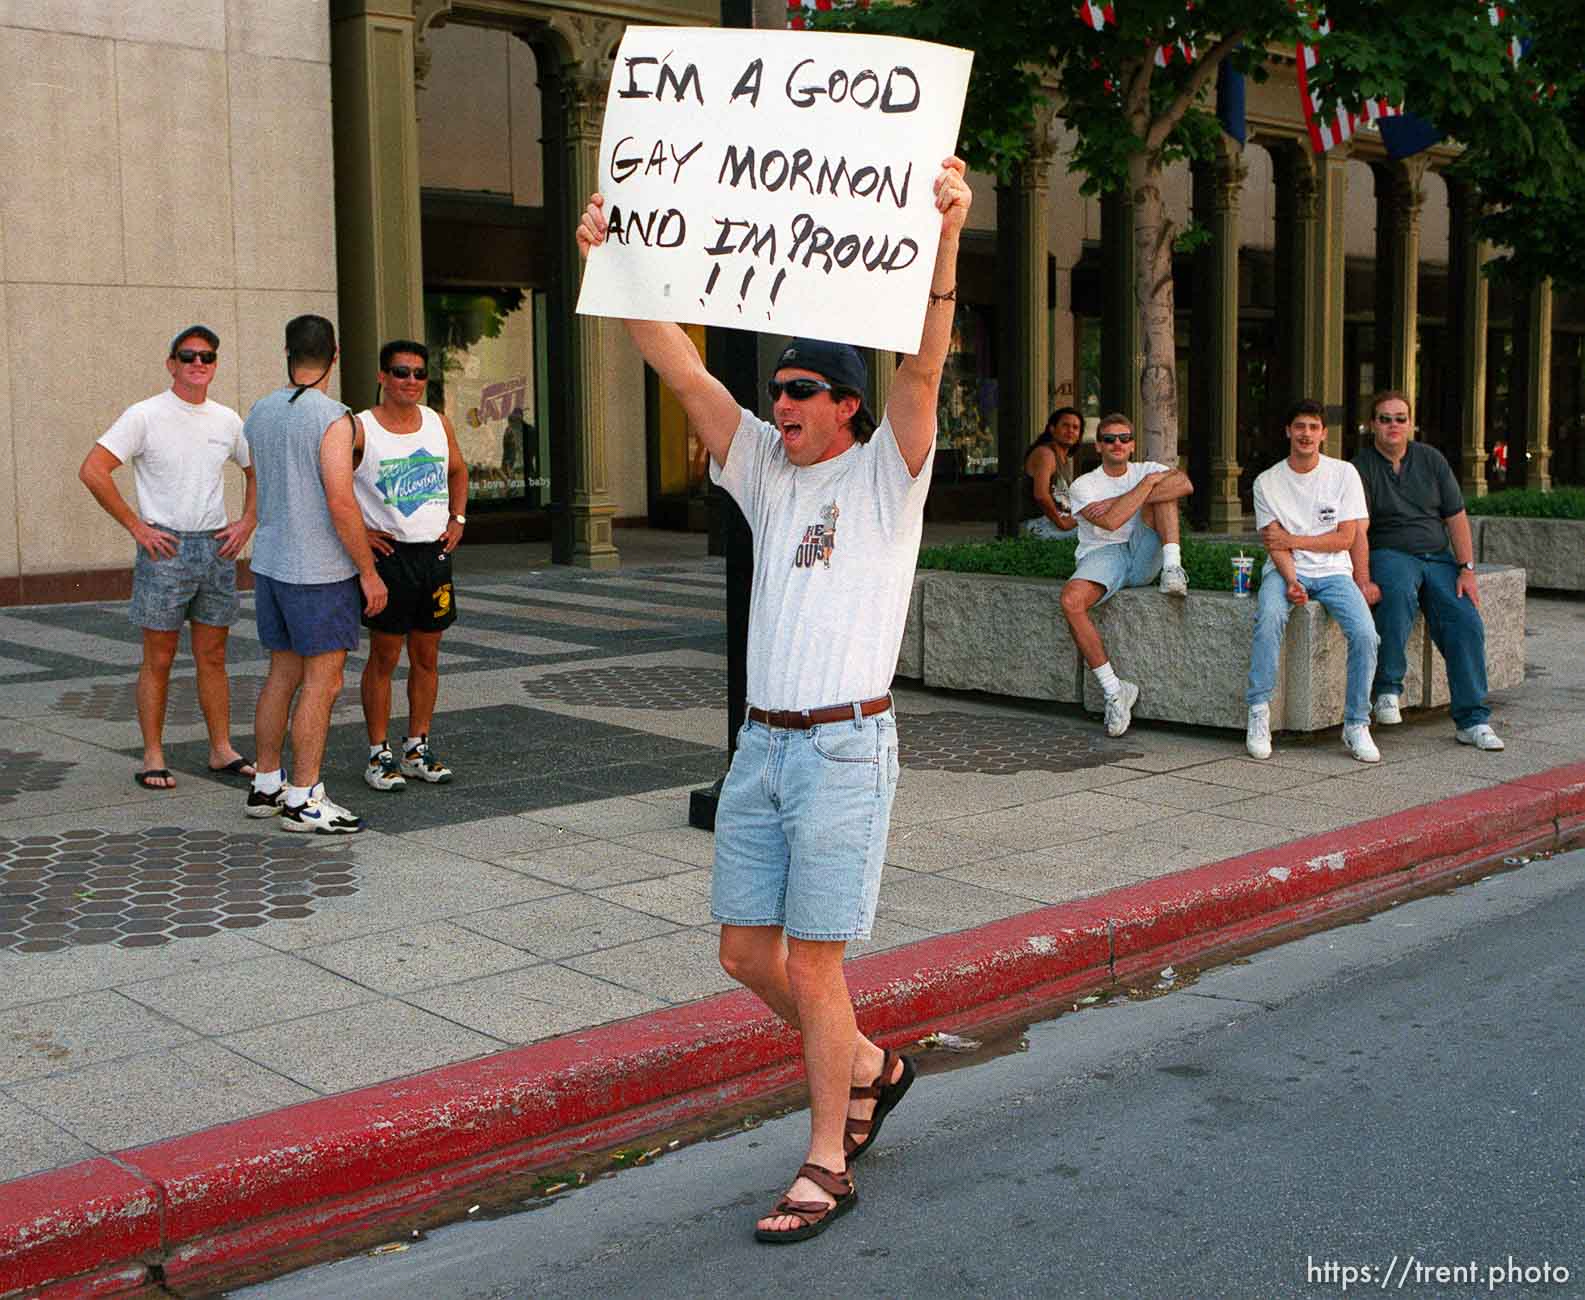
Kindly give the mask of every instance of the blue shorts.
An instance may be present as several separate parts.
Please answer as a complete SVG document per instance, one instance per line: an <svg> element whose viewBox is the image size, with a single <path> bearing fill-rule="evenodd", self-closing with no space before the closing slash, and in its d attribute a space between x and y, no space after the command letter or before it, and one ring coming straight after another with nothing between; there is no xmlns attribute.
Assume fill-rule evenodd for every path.
<svg viewBox="0 0 1585 1300"><path fill-rule="evenodd" d="M133 588L128 617L135 626L156 631L178 631L186 621L227 628L236 620L239 604L236 588L236 559L221 558L214 531L180 532L154 525L178 538L178 554L168 558L151 558L142 547L137 548L133 572Z"/></svg>
<svg viewBox="0 0 1585 1300"><path fill-rule="evenodd" d="M256 623L260 641L268 650L292 652L304 657L356 649L360 641L361 587L356 577L329 583L294 584L277 581L263 574L256 574Z"/></svg>
<svg viewBox="0 0 1585 1300"><path fill-rule="evenodd" d="M1134 529L1126 542L1108 544L1086 554L1078 563L1073 577L1091 582L1106 589L1097 605L1103 603L1122 588L1147 585L1159 575L1162 565L1162 542L1155 530L1137 518Z"/></svg>
<svg viewBox="0 0 1585 1300"><path fill-rule="evenodd" d="M822 724L807 730L774 728L752 721L745 723L718 802L711 907L714 921L729 925L782 927L788 937L821 942L869 938L873 924L899 767L895 715L889 710L861 720Z"/></svg>

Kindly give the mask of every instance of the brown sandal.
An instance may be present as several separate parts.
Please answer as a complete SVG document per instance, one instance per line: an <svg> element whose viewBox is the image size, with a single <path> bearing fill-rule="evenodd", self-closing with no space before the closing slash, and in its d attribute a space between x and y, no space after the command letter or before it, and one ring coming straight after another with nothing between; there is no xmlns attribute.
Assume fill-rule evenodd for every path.
<svg viewBox="0 0 1585 1300"><path fill-rule="evenodd" d="M755 1236L758 1241L773 1244L788 1244L803 1241L818 1235L836 1218L850 1210L856 1202L856 1193L850 1171L836 1173L821 1166L805 1163L800 1167L797 1176L809 1180L833 1197L834 1204L809 1201L793 1201L785 1194L777 1203L771 1215L795 1217L802 1221L799 1227L782 1230L755 1228Z"/></svg>
<svg viewBox="0 0 1585 1300"><path fill-rule="evenodd" d="M899 1055L888 1049L884 1054L882 1068L872 1084L850 1087L850 1101L875 1100L875 1108L868 1119L847 1117L844 1137L844 1152L849 1163L865 1153L877 1138L884 1119L902 1099L915 1079L915 1069L911 1058ZM895 1083L887 1083L894 1066L900 1059L903 1071Z"/></svg>

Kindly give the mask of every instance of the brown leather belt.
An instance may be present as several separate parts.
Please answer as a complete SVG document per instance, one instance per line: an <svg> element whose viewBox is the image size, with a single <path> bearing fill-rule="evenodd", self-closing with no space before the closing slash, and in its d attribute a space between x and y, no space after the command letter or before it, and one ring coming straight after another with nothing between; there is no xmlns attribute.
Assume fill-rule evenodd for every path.
<svg viewBox="0 0 1585 1300"><path fill-rule="evenodd" d="M807 710L768 710L752 707L748 709L748 719L775 728L806 730L813 726L854 720L855 707L861 717L870 717L892 708L892 697L888 694L852 704L837 705Z"/></svg>

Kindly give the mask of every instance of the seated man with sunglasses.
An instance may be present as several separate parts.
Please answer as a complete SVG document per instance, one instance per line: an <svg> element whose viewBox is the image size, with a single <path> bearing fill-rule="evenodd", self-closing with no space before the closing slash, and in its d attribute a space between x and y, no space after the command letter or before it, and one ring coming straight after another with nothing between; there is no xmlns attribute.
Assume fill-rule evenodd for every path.
<svg viewBox="0 0 1585 1300"><path fill-rule="evenodd" d="M232 745L226 650L229 629L239 610L236 582L237 557L256 526L256 477L238 413L206 395L217 370L219 337L211 328L197 323L173 337L165 365L172 381L169 389L128 408L87 454L78 476L105 511L130 533L136 544L130 619L142 629L143 653L136 690L137 711L144 749L137 783L146 789L169 790L176 786L163 754L163 733L170 676L183 624L190 623L197 692L209 735L209 768L214 773L253 777L254 768ZM223 492L223 470L233 460L245 476L245 501L238 519L228 524ZM124 463L131 463L139 508L135 512L115 485L111 473Z"/></svg>
<svg viewBox="0 0 1585 1300"><path fill-rule="evenodd" d="M1424 611L1427 631L1446 663L1456 741L1484 751L1501 751L1505 745L1489 724L1484 627L1480 613L1472 534L1460 487L1446 459L1434 446L1413 439L1409 401L1402 392L1384 391L1372 399L1372 442L1352 458L1362 480L1370 515L1369 529L1356 537L1351 553L1355 580L1370 605L1381 640L1373 687L1375 723L1384 727L1401 723L1401 699L1407 667L1406 645L1417 611Z"/></svg>
<svg viewBox="0 0 1585 1300"><path fill-rule="evenodd" d="M940 382L952 333L959 237L972 200L961 159L946 159L931 192L942 222L918 354L902 358L879 425L865 411L866 366L847 344L797 338L782 351L769 386L773 423L741 408L677 324L639 320L624 322L638 350L679 399L711 457L710 477L733 495L754 531L754 565L748 646L748 713L717 807L711 914L720 925L721 966L800 1032L811 1101L811 1131L805 1159L786 1194L756 1226L757 1240L786 1243L812 1238L855 1204L850 1165L872 1146L882 1122L913 1082L913 1064L860 1034L842 968L847 943L871 934L899 768L897 730L889 692L905 625L931 473ZM598 256L608 230L601 195L593 195L576 233L584 257ZM830 303L834 321L845 304Z"/></svg>
<svg viewBox="0 0 1585 1300"><path fill-rule="evenodd" d="M362 616L370 635L370 650L361 681L361 695L369 742L369 756L363 778L373 790L388 791L404 789L408 776L430 783L448 783L454 774L430 748L428 738L438 692L438 656L442 632L456 620L451 557L463 534L468 488L468 471L449 418L420 402L426 393L428 351L424 344L398 338L381 347L379 367L381 402L356 416L354 489L388 599L384 610ZM392 680L405 643L409 661L407 734L398 760L388 743Z"/></svg>
<svg viewBox="0 0 1585 1300"><path fill-rule="evenodd" d="M1069 490L1070 507L1078 526L1077 569L1062 590L1061 605L1075 643L1103 691L1106 732L1116 738L1127 732L1140 687L1117 676L1089 612L1124 587L1146 585L1159 575L1161 592L1180 597L1187 594L1187 579L1180 560L1178 501L1193 492L1187 474L1155 462L1131 462L1135 437L1128 417L1116 412L1102 417L1096 430L1103 465L1076 479Z"/></svg>

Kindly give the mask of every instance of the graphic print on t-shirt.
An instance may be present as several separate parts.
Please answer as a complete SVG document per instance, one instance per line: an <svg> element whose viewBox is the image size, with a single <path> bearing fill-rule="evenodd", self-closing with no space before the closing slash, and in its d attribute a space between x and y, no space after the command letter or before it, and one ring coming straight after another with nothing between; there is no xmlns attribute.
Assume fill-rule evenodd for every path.
<svg viewBox="0 0 1585 1300"><path fill-rule="evenodd" d="M821 522L807 525L802 538L795 551L793 568L812 568L817 563L822 563L828 570L836 542L836 524L841 511L834 500L820 510Z"/></svg>
<svg viewBox="0 0 1585 1300"><path fill-rule="evenodd" d="M428 501L448 498L447 459L420 448L405 457L381 459L375 481L385 503L410 517Z"/></svg>

